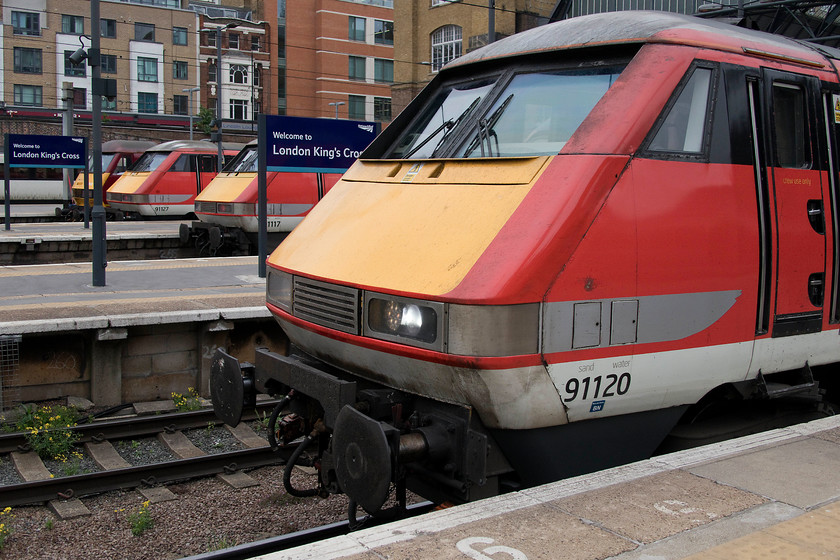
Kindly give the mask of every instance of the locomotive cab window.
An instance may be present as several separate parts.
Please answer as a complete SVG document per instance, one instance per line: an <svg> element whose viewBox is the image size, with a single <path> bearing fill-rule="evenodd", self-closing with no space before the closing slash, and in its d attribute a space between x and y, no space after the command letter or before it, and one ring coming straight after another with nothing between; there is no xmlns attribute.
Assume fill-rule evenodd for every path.
<svg viewBox="0 0 840 560"><path fill-rule="evenodd" d="M496 97L493 105L486 114L475 122L473 131L459 151L459 158L524 156L557 154L621 73L623 66L592 68L526 73L517 74Z"/></svg>
<svg viewBox="0 0 840 560"><path fill-rule="evenodd" d="M667 113L649 146L648 150L660 152L698 154L702 153L704 148L710 103L710 95L712 80L712 68L697 67L670 107Z"/></svg>
<svg viewBox="0 0 840 560"><path fill-rule="evenodd" d="M772 89L773 97L773 129L775 141L777 163L780 167L789 168L810 168L810 151L808 146L806 121L807 117L805 93L801 87L797 85L775 82Z"/></svg>
<svg viewBox="0 0 840 560"><path fill-rule="evenodd" d="M149 172L154 171L165 161L169 154L164 152L145 152L140 158L132 169L133 172Z"/></svg>
<svg viewBox="0 0 840 560"><path fill-rule="evenodd" d="M422 112L411 127L401 137L389 157L412 159L439 157L439 150L453 131L457 129L457 125L464 121L493 87L495 80L482 80L473 83L456 85L443 89Z"/></svg>

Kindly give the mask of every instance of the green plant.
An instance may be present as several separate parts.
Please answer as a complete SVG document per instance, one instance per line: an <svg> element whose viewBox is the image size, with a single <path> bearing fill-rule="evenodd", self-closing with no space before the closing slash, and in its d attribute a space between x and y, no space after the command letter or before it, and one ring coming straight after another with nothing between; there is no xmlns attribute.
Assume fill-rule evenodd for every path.
<svg viewBox="0 0 840 560"><path fill-rule="evenodd" d="M206 107L200 107L198 113L198 119L196 125L199 130L206 134L210 134L212 131L212 123L214 119L214 114L212 110Z"/></svg>
<svg viewBox="0 0 840 560"><path fill-rule="evenodd" d="M45 529L50 530L54 529L54 520L51 518L47 518L44 525Z"/></svg>
<svg viewBox="0 0 840 560"><path fill-rule="evenodd" d="M208 548L208 552L217 551L232 547L238 545L238 541L234 538L229 537L225 535L214 535L209 538Z"/></svg>
<svg viewBox="0 0 840 560"><path fill-rule="evenodd" d="M14 517L11 507L6 507L0 514L0 551L5 546L6 539L12 534L11 521Z"/></svg>
<svg viewBox="0 0 840 560"><path fill-rule="evenodd" d="M201 407L200 397L194 387L189 387L186 395L175 392L171 394L176 410L180 412L185 412L199 410Z"/></svg>
<svg viewBox="0 0 840 560"><path fill-rule="evenodd" d="M64 476L73 476L82 472L81 460L83 457L82 453L74 450L69 456L62 454L54 457L56 460L61 462L61 471Z"/></svg>
<svg viewBox="0 0 840 560"><path fill-rule="evenodd" d="M150 502L147 500L142 504L138 510L129 515L128 520L131 527L131 531L134 536L138 536L147 530L153 527L154 523L149 510Z"/></svg>
<svg viewBox="0 0 840 560"><path fill-rule="evenodd" d="M263 428L267 429L269 425L270 415L264 411L256 411L256 417L255 421Z"/></svg>
<svg viewBox="0 0 840 560"><path fill-rule="evenodd" d="M77 425L79 415L75 408L63 406L49 406L38 408L32 406L26 407L16 425L17 430L23 432L28 444L41 458L48 459L53 458L60 460L61 455L66 457L71 454L75 444L81 437L71 429Z"/></svg>

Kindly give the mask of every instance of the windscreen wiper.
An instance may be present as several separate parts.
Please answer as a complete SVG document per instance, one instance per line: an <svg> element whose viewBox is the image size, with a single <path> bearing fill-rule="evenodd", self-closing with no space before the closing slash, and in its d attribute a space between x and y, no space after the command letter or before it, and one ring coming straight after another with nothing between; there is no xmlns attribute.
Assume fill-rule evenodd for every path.
<svg viewBox="0 0 840 560"><path fill-rule="evenodd" d="M479 119L477 133L465 152L463 157L468 157L480 145L482 157L488 156L493 157L491 137L496 141L496 153L500 153L497 134L495 133L494 128L503 113L509 105L515 94L511 93L494 111L488 119ZM487 144L487 150L485 153L485 140Z"/></svg>
<svg viewBox="0 0 840 560"><path fill-rule="evenodd" d="M478 97L463 111L457 119L448 119L432 133L416 146L409 151L404 157L409 158L427 144L430 140L438 135L442 130L446 129L446 131L441 139L436 146L432 153L431 157L436 157L436 153L443 144L450 134L469 112L477 105L481 98Z"/></svg>

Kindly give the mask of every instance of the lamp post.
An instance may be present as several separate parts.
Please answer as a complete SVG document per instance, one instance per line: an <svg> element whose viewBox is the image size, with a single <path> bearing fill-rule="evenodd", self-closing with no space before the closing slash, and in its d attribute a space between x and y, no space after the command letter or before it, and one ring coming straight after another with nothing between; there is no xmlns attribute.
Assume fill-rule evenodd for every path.
<svg viewBox="0 0 840 560"><path fill-rule="evenodd" d="M335 118L338 119L339 115L338 116L339 106L345 105L345 102L331 102L327 104L330 106L334 106L335 108Z"/></svg>
<svg viewBox="0 0 840 560"><path fill-rule="evenodd" d="M193 107L193 93L200 90L200 87L195 87L191 88L185 88L181 91L189 93L189 104L188 108L189 118L189 127L190 129L189 134L189 138L191 142L193 139L193 118L194 114Z"/></svg>
<svg viewBox="0 0 840 560"><path fill-rule="evenodd" d="M222 65L221 61L222 57L222 49L221 47L223 30L237 27L237 23L230 23L215 28L216 40L216 50L217 56L216 60L217 70L217 98L216 117L218 149L217 170L220 174L222 170L223 164L222 129ZM212 31L214 29L204 28L199 31Z"/></svg>

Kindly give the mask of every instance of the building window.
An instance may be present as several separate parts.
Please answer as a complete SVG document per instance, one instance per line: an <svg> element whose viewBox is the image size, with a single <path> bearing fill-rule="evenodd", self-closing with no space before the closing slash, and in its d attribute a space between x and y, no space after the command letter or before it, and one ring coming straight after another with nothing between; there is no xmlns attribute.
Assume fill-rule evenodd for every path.
<svg viewBox="0 0 840 560"><path fill-rule="evenodd" d="M188 79L188 61L173 61L173 79L186 80Z"/></svg>
<svg viewBox="0 0 840 560"><path fill-rule="evenodd" d="M393 45L393 34L394 26L392 21L375 20L374 39L376 44Z"/></svg>
<svg viewBox="0 0 840 560"><path fill-rule="evenodd" d="M239 34L235 33L228 33L228 43L230 49L239 49Z"/></svg>
<svg viewBox="0 0 840 560"><path fill-rule="evenodd" d="M36 13L12 11L11 16L14 36L15 35L40 36L40 15Z"/></svg>
<svg viewBox="0 0 840 560"><path fill-rule="evenodd" d="M14 47L13 51L14 65L14 72L28 74L42 74L42 50L32 48Z"/></svg>
<svg viewBox="0 0 840 560"><path fill-rule="evenodd" d="M252 82L255 87L259 87L261 84L260 85L261 75L261 67L258 65L252 69L253 73L253 77Z"/></svg>
<svg viewBox="0 0 840 560"><path fill-rule="evenodd" d="M187 115L189 111L188 106L188 96L184 95L173 95L173 113L180 115Z"/></svg>
<svg viewBox="0 0 840 560"><path fill-rule="evenodd" d="M102 54L100 59L101 65L101 72L104 73L114 74L117 73L117 59L116 55Z"/></svg>
<svg viewBox="0 0 840 560"><path fill-rule="evenodd" d="M208 63L208 82L213 83L218 83L217 70L217 66L214 60Z"/></svg>
<svg viewBox="0 0 840 560"><path fill-rule="evenodd" d="M363 120L366 118L365 103L365 96L349 95L348 98L348 119Z"/></svg>
<svg viewBox="0 0 840 560"><path fill-rule="evenodd" d="M374 97L374 121L390 121L392 117L391 108L391 98Z"/></svg>
<svg viewBox="0 0 840 560"><path fill-rule="evenodd" d="M431 5L432 7L439 6L448 4L459 1L457 0L433 0L431 1Z"/></svg>
<svg viewBox="0 0 840 560"><path fill-rule="evenodd" d="M83 110L87 108L86 101L86 88L73 88L73 108Z"/></svg>
<svg viewBox="0 0 840 560"><path fill-rule="evenodd" d="M158 113L158 97L156 93L150 93L138 92L138 113Z"/></svg>
<svg viewBox="0 0 840 560"><path fill-rule="evenodd" d="M444 64L462 55L462 27L454 25L448 25L439 28L432 33L431 41L432 49L432 71L439 71Z"/></svg>
<svg viewBox="0 0 840 560"><path fill-rule="evenodd" d="M138 41L153 42L155 41L155 24L135 22L135 34L134 39Z"/></svg>
<svg viewBox="0 0 840 560"><path fill-rule="evenodd" d="M13 88L14 102L15 105L37 106L42 106L42 86L24 85L19 85L15 84Z"/></svg>
<svg viewBox="0 0 840 560"><path fill-rule="evenodd" d="M247 100L231 99L229 106L229 118L236 120L243 120L247 119Z"/></svg>
<svg viewBox="0 0 840 560"><path fill-rule="evenodd" d="M100 34L102 38L116 38L116 20L112 19L100 19Z"/></svg>
<svg viewBox="0 0 840 560"><path fill-rule="evenodd" d="M349 16L349 40L356 41L365 41L365 25L366 21L365 18Z"/></svg>
<svg viewBox="0 0 840 560"><path fill-rule="evenodd" d="M173 34L172 41L174 45L188 45L188 32L187 28L181 27L173 27Z"/></svg>
<svg viewBox="0 0 840 560"><path fill-rule="evenodd" d="M366 76L365 65L365 57L349 56L349 70L348 77L352 80L365 80Z"/></svg>
<svg viewBox="0 0 840 560"><path fill-rule="evenodd" d="M110 99L104 97L100 97L101 101L101 109L109 111L117 111L117 102L116 98Z"/></svg>
<svg viewBox="0 0 840 560"><path fill-rule="evenodd" d="M64 53L64 75L72 77L86 77L86 71L85 60L81 61L77 64L73 63L70 58L74 51L70 50L66 50Z"/></svg>
<svg viewBox="0 0 840 560"><path fill-rule="evenodd" d="M214 47L216 46L216 34L215 30L211 31L206 34L207 42L207 46Z"/></svg>
<svg viewBox="0 0 840 560"><path fill-rule="evenodd" d="M261 40L260 36L256 35L252 35L251 38L251 50L257 52L261 50Z"/></svg>
<svg viewBox="0 0 840 560"><path fill-rule="evenodd" d="M377 83L393 83L393 61L385 59L374 59L374 78Z"/></svg>
<svg viewBox="0 0 840 560"><path fill-rule="evenodd" d="M84 34L84 20L83 16L66 15L62 15L62 33L67 34L75 34L79 35Z"/></svg>
<svg viewBox="0 0 840 560"><path fill-rule="evenodd" d="M158 82L157 65L158 61L157 58L143 57L138 57L137 61L138 77L138 81L149 82Z"/></svg>
<svg viewBox="0 0 840 560"><path fill-rule="evenodd" d="M244 65L236 64L231 64L230 69L229 75L229 79L230 83L239 84L248 84L248 67Z"/></svg>

